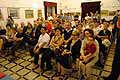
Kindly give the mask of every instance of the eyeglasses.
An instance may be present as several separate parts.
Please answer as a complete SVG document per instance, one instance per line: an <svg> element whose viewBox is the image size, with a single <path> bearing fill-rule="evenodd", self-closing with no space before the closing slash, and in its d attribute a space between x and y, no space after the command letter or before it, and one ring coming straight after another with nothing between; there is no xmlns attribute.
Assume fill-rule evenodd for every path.
<svg viewBox="0 0 120 80"><path fill-rule="evenodd" d="M71 25L67 25L65 26L69 26Z"/></svg>

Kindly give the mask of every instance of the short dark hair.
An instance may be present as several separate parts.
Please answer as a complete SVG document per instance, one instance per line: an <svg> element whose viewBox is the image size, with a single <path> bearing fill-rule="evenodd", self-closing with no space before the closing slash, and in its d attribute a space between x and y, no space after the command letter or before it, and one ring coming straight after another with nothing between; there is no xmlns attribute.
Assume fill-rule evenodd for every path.
<svg viewBox="0 0 120 80"><path fill-rule="evenodd" d="M83 26L84 25L80 23L80 24L76 25L78 26L81 25L82 28Z"/></svg>
<svg viewBox="0 0 120 80"><path fill-rule="evenodd" d="M58 27L54 29L56 30L54 31L59 30L62 34L62 29Z"/></svg>
<svg viewBox="0 0 120 80"><path fill-rule="evenodd" d="M84 30L84 34L85 36L85 31L87 31L92 35L90 36L94 36L94 31L90 29L86 29Z"/></svg>
<svg viewBox="0 0 120 80"><path fill-rule="evenodd" d="M47 30L46 27L41 27L42 30L42 28L46 30Z"/></svg>

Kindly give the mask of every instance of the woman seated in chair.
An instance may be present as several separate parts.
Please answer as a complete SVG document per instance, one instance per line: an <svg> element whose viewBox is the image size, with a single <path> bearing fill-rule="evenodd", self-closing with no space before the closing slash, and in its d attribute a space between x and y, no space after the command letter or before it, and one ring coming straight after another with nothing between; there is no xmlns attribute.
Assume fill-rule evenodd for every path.
<svg viewBox="0 0 120 80"><path fill-rule="evenodd" d="M82 55L80 56L80 60L82 60L84 64L86 64L92 60L94 58L93 55L96 50L96 46L94 42L95 40L96 39L92 36L88 37L88 39L84 48L84 55Z"/></svg>
<svg viewBox="0 0 120 80"><path fill-rule="evenodd" d="M64 78L64 75L69 73L66 72L66 70L68 70L72 69L73 65L72 63L74 63L75 64L78 57L79 59L80 54L81 42L79 38L79 32L75 31L73 31L72 34L71 40L67 43L67 47L65 49L58 58L58 65L61 67L58 67L58 74L61 75L62 78ZM61 74L60 72L61 70Z"/></svg>
<svg viewBox="0 0 120 80"><path fill-rule="evenodd" d="M82 77L80 78L84 78L88 80L91 80L90 73L91 75L92 69L91 71L92 67L92 65L93 67L98 60L99 49L99 45L96 39L95 41L93 37L94 35L93 31L89 29L85 29L84 32L84 40L83 38L80 52L81 53L80 60L81 60L79 65L80 73Z"/></svg>
<svg viewBox="0 0 120 80"><path fill-rule="evenodd" d="M58 55L59 55L60 49L59 49L61 45L62 45L64 40L61 33L62 33L62 30L60 28L56 28L55 31L55 33L50 42L50 48L53 52L54 53L54 57Z"/></svg>

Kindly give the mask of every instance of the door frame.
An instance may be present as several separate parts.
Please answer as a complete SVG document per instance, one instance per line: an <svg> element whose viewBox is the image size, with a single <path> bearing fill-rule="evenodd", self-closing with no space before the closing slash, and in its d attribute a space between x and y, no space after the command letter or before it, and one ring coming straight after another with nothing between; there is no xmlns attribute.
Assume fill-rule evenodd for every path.
<svg viewBox="0 0 120 80"><path fill-rule="evenodd" d="M85 18L86 13L88 13L93 12L94 14L97 10L98 12L99 15L101 10L101 4L100 6L101 1L97 1L95 2L85 2L81 3L81 21L84 17ZM95 8L96 10L94 10ZM94 9L93 10L93 8L94 8ZM89 15L90 15L91 14L89 14Z"/></svg>
<svg viewBox="0 0 120 80"><path fill-rule="evenodd" d="M44 1L44 8L45 16L45 20L47 20L47 8L50 7L55 7L55 14L57 14L57 3L53 2L50 2Z"/></svg>

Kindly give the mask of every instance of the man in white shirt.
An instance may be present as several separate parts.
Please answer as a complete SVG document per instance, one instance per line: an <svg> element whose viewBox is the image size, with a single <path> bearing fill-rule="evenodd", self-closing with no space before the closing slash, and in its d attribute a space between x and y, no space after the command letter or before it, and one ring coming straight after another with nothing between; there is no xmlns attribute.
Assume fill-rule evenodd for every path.
<svg viewBox="0 0 120 80"><path fill-rule="evenodd" d="M46 61L46 66L47 70L51 69L52 68L51 63L51 59L50 61L51 57L51 52L49 48L50 37L46 32L46 28L44 27L42 27L40 31L41 31L41 34L39 38L38 42L34 48L33 50L34 54L34 63L37 64L38 64L39 57L39 53L41 53L42 51L41 63L40 67L42 71L44 68L44 64Z"/></svg>

